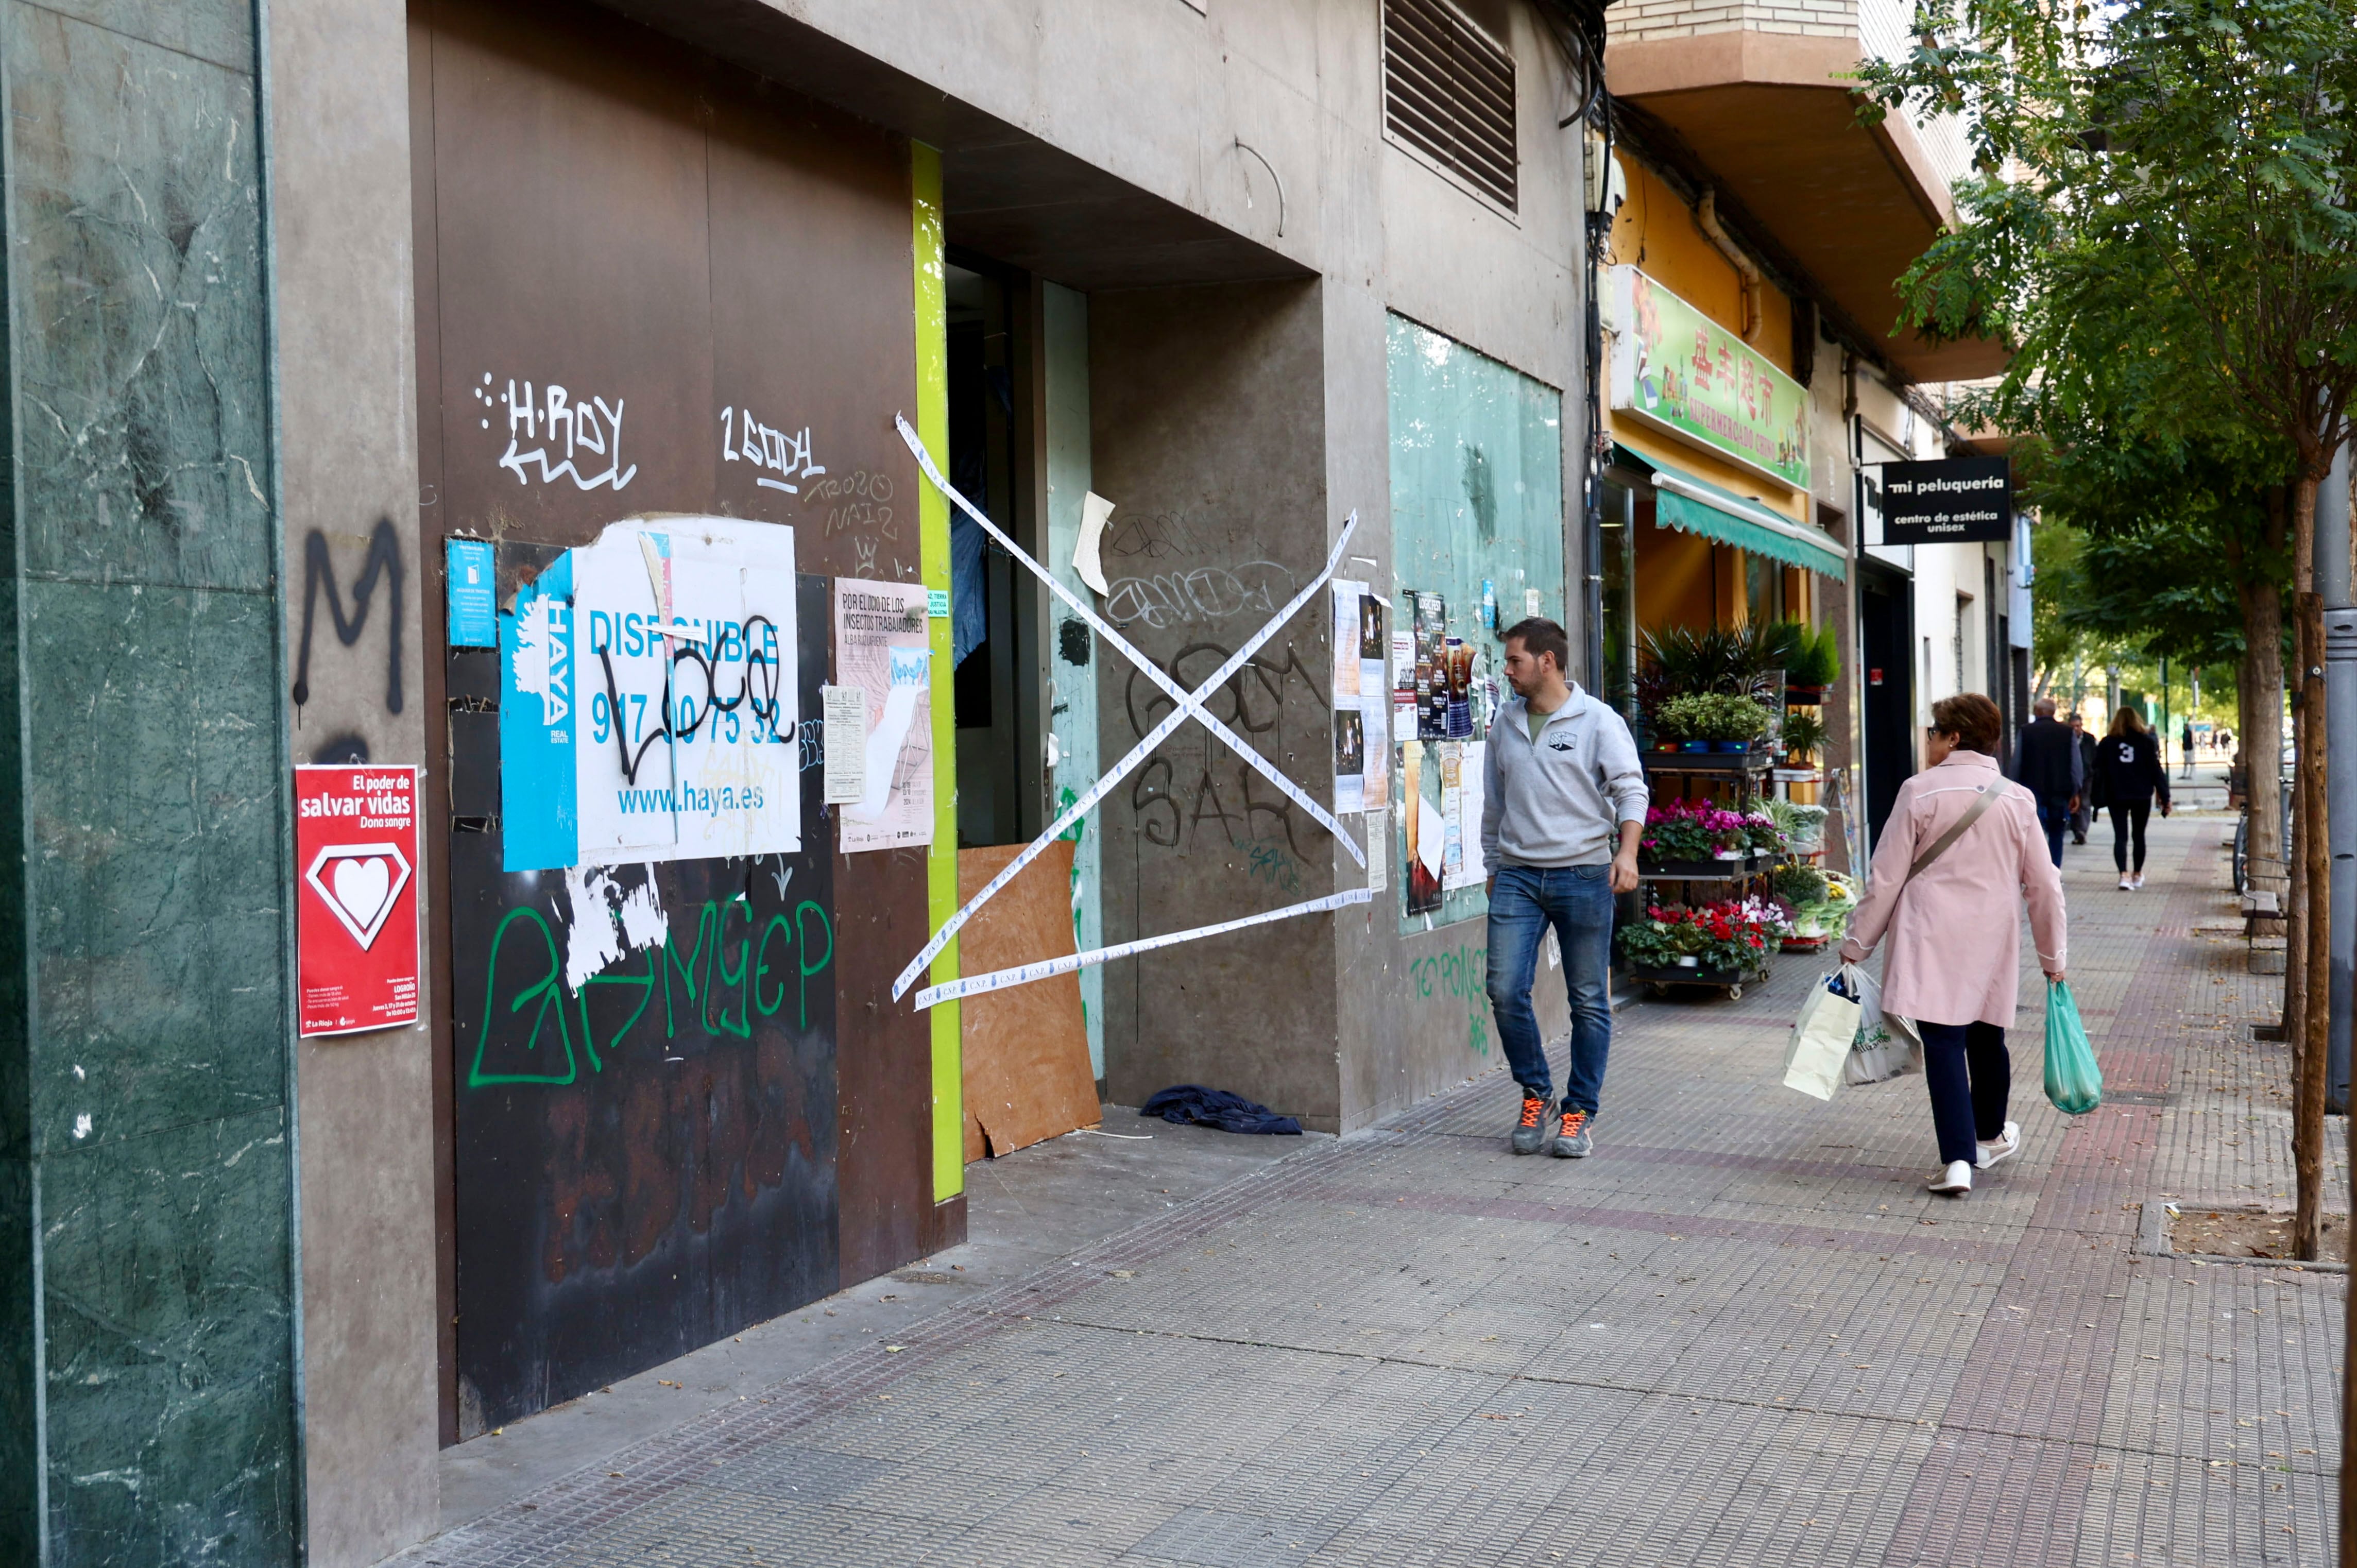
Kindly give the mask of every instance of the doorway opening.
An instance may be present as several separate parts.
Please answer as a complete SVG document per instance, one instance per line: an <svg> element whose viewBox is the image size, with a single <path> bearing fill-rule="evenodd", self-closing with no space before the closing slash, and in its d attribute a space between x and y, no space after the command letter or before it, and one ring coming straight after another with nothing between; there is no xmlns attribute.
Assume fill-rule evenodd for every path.
<svg viewBox="0 0 2357 1568"><path fill-rule="evenodd" d="M958 832L961 848L1028 842L1044 825L1043 727L1045 589L1035 577L962 512L952 517L953 702L957 734ZM1037 560L1041 555L1035 357L1028 351L1032 317L1028 280L976 257L955 252L945 270L950 475L953 485Z"/></svg>
<svg viewBox="0 0 2357 1568"><path fill-rule="evenodd" d="M1915 769L1911 585L1910 577L1870 561L1860 562L1860 664L1865 671L1863 712L1867 811L1870 840L1878 840L1901 784Z"/></svg>

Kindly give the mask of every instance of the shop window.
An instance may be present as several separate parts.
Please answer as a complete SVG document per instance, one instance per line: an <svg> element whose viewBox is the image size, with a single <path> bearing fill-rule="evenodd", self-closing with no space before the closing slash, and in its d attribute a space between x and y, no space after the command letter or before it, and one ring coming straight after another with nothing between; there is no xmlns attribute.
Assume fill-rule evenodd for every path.
<svg viewBox="0 0 2357 1568"><path fill-rule="evenodd" d="M1403 932L1470 918L1487 911L1479 840L1483 736L1505 689L1498 632L1530 615L1566 621L1561 392L1395 315L1388 327L1388 393L1394 574L1392 616L1394 693L1414 713L1395 724L1390 786Z"/></svg>
<svg viewBox="0 0 2357 1568"><path fill-rule="evenodd" d="M1635 598L1635 496L1628 487L1609 478L1603 482L1601 502L1601 584L1602 670L1597 673L1599 695L1632 721L1635 714L1634 680L1637 655Z"/></svg>

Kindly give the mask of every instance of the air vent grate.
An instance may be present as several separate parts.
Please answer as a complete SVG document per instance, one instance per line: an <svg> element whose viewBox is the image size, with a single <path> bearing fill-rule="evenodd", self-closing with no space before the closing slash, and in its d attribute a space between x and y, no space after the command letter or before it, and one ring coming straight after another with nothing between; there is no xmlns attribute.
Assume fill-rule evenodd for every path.
<svg viewBox="0 0 2357 1568"><path fill-rule="evenodd" d="M1515 135L1514 66L1511 54L1448 0L1384 0L1385 122L1388 134L1422 152L1510 211L1516 209L1518 164Z"/></svg>

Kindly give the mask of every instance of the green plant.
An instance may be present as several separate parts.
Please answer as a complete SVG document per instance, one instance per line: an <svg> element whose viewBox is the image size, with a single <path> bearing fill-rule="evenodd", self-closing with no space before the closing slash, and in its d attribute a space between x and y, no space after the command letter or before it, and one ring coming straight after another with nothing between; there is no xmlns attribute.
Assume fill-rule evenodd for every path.
<svg viewBox="0 0 2357 1568"><path fill-rule="evenodd" d="M1752 741L1763 735L1769 726L1769 713L1760 703L1748 697L1722 692L1690 693L1665 702L1655 717L1655 727L1663 735L1685 740Z"/></svg>
<svg viewBox="0 0 2357 1568"><path fill-rule="evenodd" d="M1762 630L1699 629L1680 626L1644 634L1644 661L1662 689L1679 695L1717 693L1750 696L1762 694L1764 671L1778 667L1777 650Z"/></svg>
<svg viewBox="0 0 2357 1568"><path fill-rule="evenodd" d="M1826 897L1828 885L1823 873L1813 866L1803 865L1784 866L1776 872L1772 884L1775 893L1797 909L1822 902Z"/></svg>
<svg viewBox="0 0 2357 1568"><path fill-rule="evenodd" d="M1804 711L1794 711L1786 715L1783 726L1783 741L1787 755L1797 759L1812 756L1824 745L1827 733L1821 720L1812 714Z"/></svg>
<svg viewBox="0 0 2357 1568"><path fill-rule="evenodd" d="M1804 627L1800 628L1792 660L1785 667L1787 684L1792 686L1818 688L1835 684L1839 680L1839 666L1835 629L1829 623L1811 632Z"/></svg>

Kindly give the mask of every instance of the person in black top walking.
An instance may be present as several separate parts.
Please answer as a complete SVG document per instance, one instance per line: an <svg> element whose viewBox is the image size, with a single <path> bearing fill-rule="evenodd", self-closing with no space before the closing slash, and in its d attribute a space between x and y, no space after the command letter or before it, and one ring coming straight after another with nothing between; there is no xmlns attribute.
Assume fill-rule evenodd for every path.
<svg viewBox="0 0 2357 1568"><path fill-rule="evenodd" d="M2190 718L2184 725L2181 736L2183 756L2184 777L2190 779L2194 775L2196 743L2197 736Z"/></svg>
<svg viewBox="0 0 2357 1568"><path fill-rule="evenodd" d="M2159 757L2157 737L2136 709L2122 706L2096 753L2102 799L2105 800L2115 832L2115 862L2120 873L2119 888L2133 891L2143 886L2147 823L2156 794L2164 818L2172 812L2168 771Z"/></svg>
<svg viewBox="0 0 2357 1568"><path fill-rule="evenodd" d="M2034 703L2035 719L2022 729L2016 752L2015 779L2036 796L2040 822L2045 832L2052 863L2059 868L2063 863L2063 834L2079 796L2073 781L2073 742L2070 731L2055 718L2057 704L2051 697L2040 697Z"/></svg>

